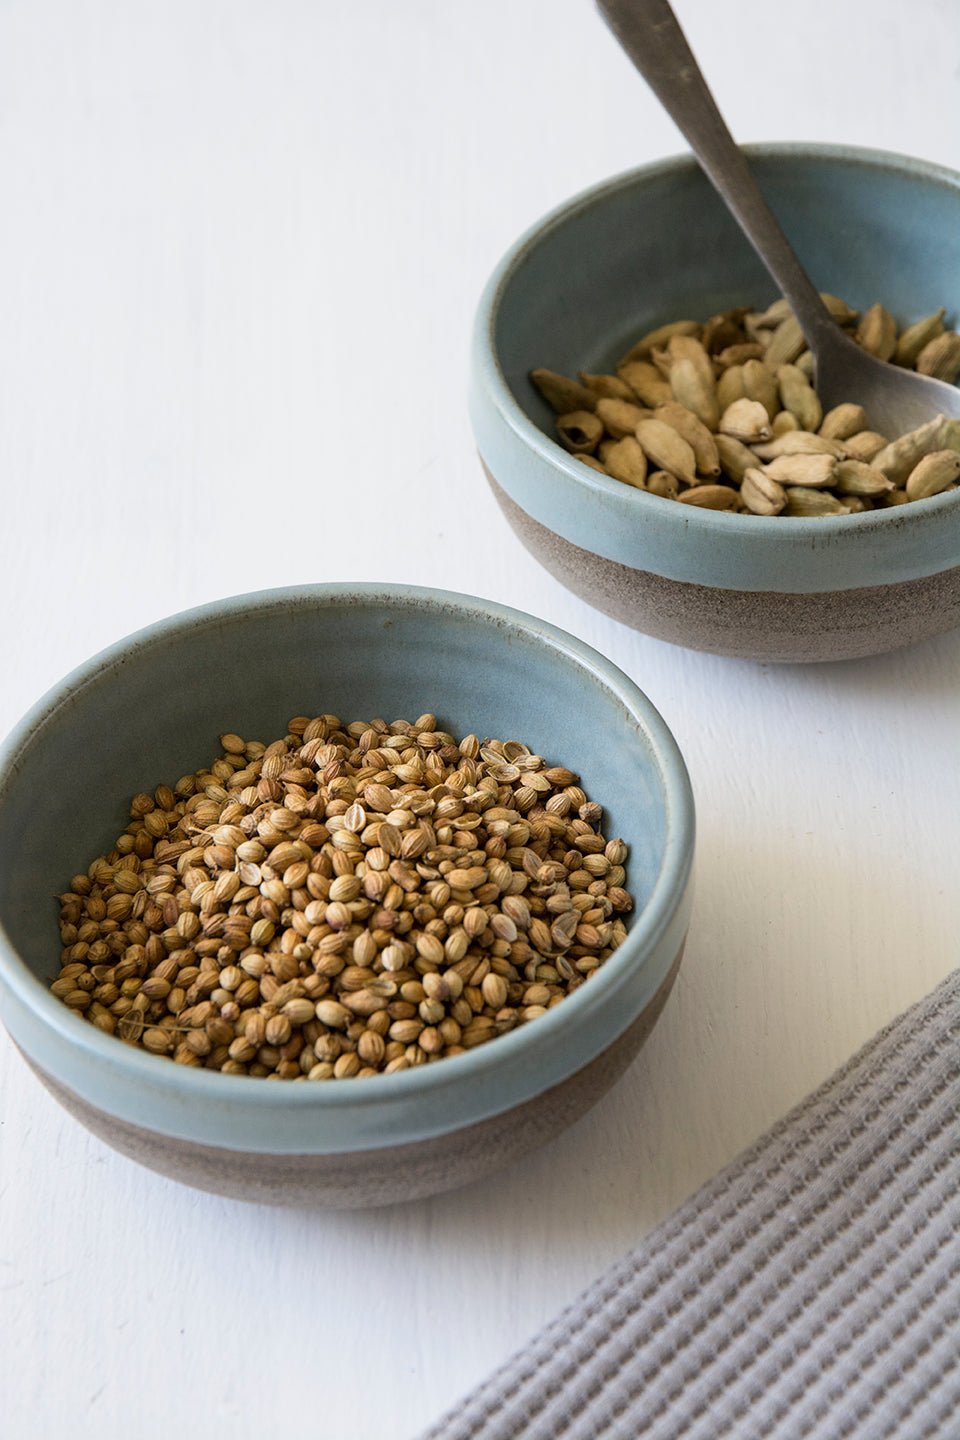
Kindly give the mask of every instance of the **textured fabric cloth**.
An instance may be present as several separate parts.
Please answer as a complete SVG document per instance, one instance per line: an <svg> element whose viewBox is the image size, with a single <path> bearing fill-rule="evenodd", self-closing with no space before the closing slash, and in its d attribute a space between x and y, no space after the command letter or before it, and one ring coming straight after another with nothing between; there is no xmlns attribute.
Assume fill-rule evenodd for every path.
<svg viewBox="0 0 960 1440"><path fill-rule="evenodd" d="M882 1440L958 1440L960 1426L960 974L957 970L930 995L886 1027L828 1081L694 1196L477 1390L436 1425L423 1440L638 1440L717 1440L721 1436L743 1440Z"/></svg>

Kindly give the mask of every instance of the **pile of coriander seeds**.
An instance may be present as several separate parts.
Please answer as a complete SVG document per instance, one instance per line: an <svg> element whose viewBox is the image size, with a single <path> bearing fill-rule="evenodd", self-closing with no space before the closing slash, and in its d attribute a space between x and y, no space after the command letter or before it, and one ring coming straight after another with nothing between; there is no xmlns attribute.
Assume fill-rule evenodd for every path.
<svg viewBox="0 0 960 1440"><path fill-rule="evenodd" d="M812 383L813 361L797 321L785 299L760 312L743 306L713 316L704 322L678 319L643 335L618 362L614 375L580 372L576 379L543 368L531 371L531 380L555 412L559 443L588 466L639 490L700 508L757 515L809 517L851 514L908 503L956 489L960 474L960 421L939 416L905 436L886 436L871 429L868 415L852 400L825 413ZM960 376L960 334L945 328L942 309L900 330L893 316L878 302L861 315L835 296L822 297L835 320L865 349L879 358L951 383Z"/></svg>
<svg viewBox="0 0 960 1440"><path fill-rule="evenodd" d="M602 813L571 770L548 763L521 742L452 737L427 713L412 723L377 719L346 724L330 714L290 719L286 736L270 744L221 735L222 754L208 768L134 797L126 830L60 897L61 971L51 988L64 1003L104 1032L185 1065L266 1078L323 1080L391 1073L461 1053L540 1017L584 983L625 938L627 846L601 832Z"/></svg>

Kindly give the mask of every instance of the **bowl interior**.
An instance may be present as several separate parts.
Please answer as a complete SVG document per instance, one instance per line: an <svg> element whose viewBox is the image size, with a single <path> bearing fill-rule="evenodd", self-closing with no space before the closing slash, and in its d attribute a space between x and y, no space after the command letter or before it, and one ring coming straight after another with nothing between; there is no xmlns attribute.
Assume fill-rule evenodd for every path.
<svg viewBox="0 0 960 1440"><path fill-rule="evenodd" d="M267 742L285 734L287 719L296 714L337 713L345 722L360 718L411 719L431 710L450 732L522 740L544 756L580 772L590 796L605 805L607 838L621 834L631 847L627 880L641 905L651 893L663 864L668 825L668 787L664 769L668 735L652 708L616 670L560 633L498 607L438 597L437 592L328 591L320 586L311 592L278 592L266 597L244 597L164 623L107 652L57 687L29 718L28 734L11 736L0 791L0 923L34 975L48 979L58 971L59 945L53 896L110 845L127 823L129 797L209 763L219 753L217 737L228 730Z"/></svg>
<svg viewBox="0 0 960 1440"><path fill-rule="evenodd" d="M742 304L764 306L777 296L775 287L695 161L669 161L620 178L573 201L528 240L504 278L498 298L493 345L506 382L524 413L553 438L553 415L528 380L528 370L539 365L571 375L579 370L606 371L645 330L672 319L704 319L714 312ZM752 171L816 284L862 310L879 299L903 324L945 306L950 324L960 310L960 189L929 166L866 153L782 147L753 152L747 146Z"/></svg>

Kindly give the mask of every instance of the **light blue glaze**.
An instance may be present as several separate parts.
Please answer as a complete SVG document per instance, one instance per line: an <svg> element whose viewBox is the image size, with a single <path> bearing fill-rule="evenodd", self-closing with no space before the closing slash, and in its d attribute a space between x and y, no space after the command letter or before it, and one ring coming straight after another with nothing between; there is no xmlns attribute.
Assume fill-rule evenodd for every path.
<svg viewBox="0 0 960 1440"><path fill-rule="evenodd" d="M595 651L549 625L505 607L444 592L407 587L323 585L236 597L160 622L101 653L56 685L11 733L0 750L0 1012L21 1048L63 1085L111 1115L180 1138L263 1153L329 1154L395 1144L444 1133L506 1110L571 1074L606 1048L644 1008L667 974L688 926L694 819L688 776L675 742L654 707L629 679ZM621 834L630 843L629 882L644 906L631 922L628 940L588 984L541 1020L462 1056L396 1075L324 1084L282 1084L185 1068L125 1045L77 1018L46 989L59 964L55 895L121 832L130 795L209 763L227 729L267 741L283 734L290 715L332 711L344 718L415 718L430 708L452 732L522 739L551 759L581 771L590 793L608 809L608 835Z"/></svg>
<svg viewBox="0 0 960 1440"><path fill-rule="evenodd" d="M525 234L497 266L479 306L474 335L470 409L479 450L501 487L533 518L580 547L642 571L726 589L816 593L925 577L960 563L960 492L894 510L811 520L719 514L639 493L568 456L553 440L553 415L529 382L528 370L539 365L573 376L578 370L603 371L643 332L669 319L699 319L736 304L765 305L776 296L770 280L692 158L680 156L619 176L568 201ZM960 320L960 176L940 167L890 154L831 146L767 145L745 147L762 188L816 284L862 309L879 299L904 323L946 306L948 322Z"/></svg>

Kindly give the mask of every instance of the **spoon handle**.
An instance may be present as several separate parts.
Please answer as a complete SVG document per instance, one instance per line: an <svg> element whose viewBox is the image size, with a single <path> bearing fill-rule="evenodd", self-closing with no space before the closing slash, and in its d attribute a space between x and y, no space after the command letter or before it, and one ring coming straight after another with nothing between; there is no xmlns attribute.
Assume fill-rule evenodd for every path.
<svg viewBox="0 0 960 1440"><path fill-rule="evenodd" d="M788 299L812 348L816 348L823 334L826 345L837 336L836 326L763 197L741 152L728 130L668 0L597 0L598 8L620 44L690 144L699 163L741 227L784 296Z"/></svg>

